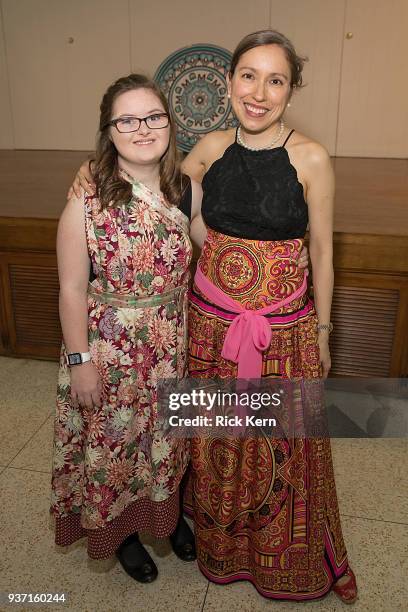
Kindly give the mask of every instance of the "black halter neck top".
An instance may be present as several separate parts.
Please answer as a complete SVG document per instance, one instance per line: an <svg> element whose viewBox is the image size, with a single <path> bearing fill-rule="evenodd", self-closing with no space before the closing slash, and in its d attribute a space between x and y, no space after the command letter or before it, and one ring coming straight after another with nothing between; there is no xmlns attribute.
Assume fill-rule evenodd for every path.
<svg viewBox="0 0 408 612"><path fill-rule="evenodd" d="M242 146L236 141L225 150L223 156L213 163L205 175L202 183L203 189L202 215L207 226L218 232L240 238L256 240L284 240L304 237L308 222L308 208L304 198L303 188L298 179L296 170L291 163L285 146L293 131L292 130L281 147L253 151Z"/></svg>

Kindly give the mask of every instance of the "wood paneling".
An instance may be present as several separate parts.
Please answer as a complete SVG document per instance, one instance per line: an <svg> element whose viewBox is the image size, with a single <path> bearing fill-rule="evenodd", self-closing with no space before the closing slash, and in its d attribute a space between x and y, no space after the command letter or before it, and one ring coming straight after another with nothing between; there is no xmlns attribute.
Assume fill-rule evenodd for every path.
<svg viewBox="0 0 408 612"><path fill-rule="evenodd" d="M2 252L0 256L1 266L3 274L2 282L4 307L7 323L7 338L8 352L17 356L48 358L54 358L58 357L61 341L61 332L58 313L58 298L59 286L55 255L46 255L28 252L12 253Z"/></svg>
<svg viewBox="0 0 408 612"><path fill-rule="evenodd" d="M348 367L348 374L350 369L350 357L354 354L357 375L368 375L368 370L363 374L363 369L371 363L373 375L378 376L380 367L389 373L383 376L399 377L408 375L408 355L407 351L408 337L408 274L382 273L336 270L335 275L335 287L339 292L333 300L333 316L339 328L337 336L344 346L346 337L355 338L354 343L349 339L349 361L347 361L347 349L341 349L340 357L342 361L335 365L337 369ZM334 355L340 346L336 347L336 335L333 331ZM392 337L392 351L388 349ZM360 330L359 337L356 331ZM381 363L381 353L383 358Z"/></svg>
<svg viewBox="0 0 408 612"><path fill-rule="evenodd" d="M59 289L57 267L52 265L39 266L37 262L27 258L27 262L9 263L9 276L15 327L15 350L20 354L32 353L34 348L43 347L47 349L54 348L58 354L61 342L61 330L59 324L55 324L59 320L58 307L58 301Z"/></svg>
<svg viewBox="0 0 408 612"><path fill-rule="evenodd" d="M55 254L56 246L56 238L58 221L53 219L39 219L0 217L0 251L7 251L16 252L27 251L51 253Z"/></svg>
<svg viewBox="0 0 408 612"><path fill-rule="evenodd" d="M8 323L4 297L7 293L8 288L7 277L7 271L6 262L0 257L0 328L0 353L1 355L10 353L9 340L9 327Z"/></svg>
<svg viewBox="0 0 408 612"><path fill-rule="evenodd" d="M345 271L350 270L357 272L363 272L368 271L376 274L380 273L385 274L397 271L405 277L408 273L408 236L397 236L367 234L339 233L334 233L334 267Z"/></svg>
<svg viewBox="0 0 408 612"><path fill-rule="evenodd" d="M361 158L333 158L336 181L336 193L334 226L336 232L399 235L408 235L408 160L375 159Z"/></svg>
<svg viewBox="0 0 408 612"><path fill-rule="evenodd" d="M81 163L88 158L89 152L85 151L74 152L70 151L0 151L0 216L13 217L58 219L65 205L67 192Z"/></svg>
<svg viewBox="0 0 408 612"><path fill-rule="evenodd" d="M345 25L345 35L352 32L352 38L345 38L343 48L337 144L336 155L340 156L379 157L407 158L408 154L408 117L407 108L408 88L406 74L406 59L408 55L408 2L404 0L348 0L347 5Z"/></svg>
<svg viewBox="0 0 408 612"><path fill-rule="evenodd" d="M345 6L345 0L337 0L333 2L322 0L271 0L271 10L270 25L290 38L299 54L308 56L309 60L305 65L304 72L305 87L295 93L291 101L291 106L286 115L289 125L322 143L333 156L336 146L337 110L339 93L341 57L343 38L343 22Z"/></svg>
<svg viewBox="0 0 408 612"><path fill-rule="evenodd" d="M212 43L233 50L240 39L249 32L267 28L269 24L270 5L268 0L236 0L232 3L215 0L207 0L203 3L186 0L173 0L169 2L162 2L156 6L154 12L151 0L130 0L131 46L132 70L147 72L152 76L159 65L169 54L183 47L199 43Z"/></svg>
<svg viewBox="0 0 408 612"><path fill-rule="evenodd" d="M334 331L331 337L332 361L332 374L336 375L389 377L391 373L395 330L399 305L399 289L388 289L346 286L335 285L332 307L332 319L334 326Z"/></svg>

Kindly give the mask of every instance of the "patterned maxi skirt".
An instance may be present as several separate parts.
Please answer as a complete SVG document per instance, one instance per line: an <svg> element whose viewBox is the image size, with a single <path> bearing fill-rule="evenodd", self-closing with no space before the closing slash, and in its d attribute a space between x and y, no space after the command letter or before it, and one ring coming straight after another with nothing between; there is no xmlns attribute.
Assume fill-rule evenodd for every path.
<svg viewBox="0 0 408 612"><path fill-rule="evenodd" d="M329 439L300 437L288 438L263 435L251 438L196 438L192 440L192 491L186 505L194 514L199 567L210 580L219 583L227 583L242 579L251 581L261 594L269 598L297 600L313 599L324 595L347 568L347 558L341 530ZM302 247L302 240L260 241L237 239L210 230L198 264L208 279L228 295L249 309L258 309L280 301L298 289L303 279L303 274L295 264ZM263 354L262 377L281 377L287 379L319 379L320 367L317 337L317 318L312 301L306 295L268 316L272 332L271 344ZM237 376L237 365L220 357L226 332L235 315L219 308L207 300L194 284L191 294L189 317L190 341L190 376L206 378L233 378Z"/></svg>

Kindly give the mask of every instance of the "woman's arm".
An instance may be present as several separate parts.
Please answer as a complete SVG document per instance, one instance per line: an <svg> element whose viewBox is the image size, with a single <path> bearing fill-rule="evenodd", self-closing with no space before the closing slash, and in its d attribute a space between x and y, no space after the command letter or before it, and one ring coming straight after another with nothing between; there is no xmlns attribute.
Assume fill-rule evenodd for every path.
<svg viewBox="0 0 408 612"><path fill-rule="evenodd" d="M308 187L307 194L307 200L309 211L309 232L310 238L309 247L313 273L313 280L315 304L319 324L329 324L330 318L334 279L333 262L333 216L335 183L334 174L329 155L323 147L316 143L309 143L306 167L306 175ZM319 340L320 356L324 379L328 375L331 365L329 346L329 330L319 330Z"/></svg>
<svg viewBox="0 0 408 612"><path fill-rule="evenodd" d="M192 203L191 216L190 235L193 242L200 250L204 243L207 233L207 229L202 218L201 211L202 196L203 194L201 184L192 179L191 181L192 189Z"/></svg>
<svg viewBox="0 0 408 612"><path fill-rule="evenodd" d="M218 132L213 132L206 135L202 138L197 143L190 152L184 159L181 166L183 173L188 175L194 181L200 184L209 166L211 157L214 153L214 150L219 142Z"/></svg>
<svg viewBox="0 0 408 612"><path fill-rule="evenodd" d="M60 318L65 346L68 353L88 352L88 324L87 291L90 267L86 238L83 197L79 199L75 197L69 200L63 212L59 222L57 237L57 251L60 288L59 302ZM70 367L71 379L71 396L73 400L90 408L94 405L100 405L101 383L97 370L91 362Z"/></svg>

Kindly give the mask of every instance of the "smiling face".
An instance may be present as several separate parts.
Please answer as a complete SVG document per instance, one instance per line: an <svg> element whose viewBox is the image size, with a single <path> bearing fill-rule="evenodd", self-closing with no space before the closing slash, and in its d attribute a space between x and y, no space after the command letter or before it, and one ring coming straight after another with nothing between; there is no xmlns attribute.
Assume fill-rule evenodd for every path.
<svg viewBox="0 0 408 612"><path fill-rule="evenodd" d="M117 150L119 165L130 174L140 166L149 166L158 164L169 146L170 126L159 129L149 128L145 122L141 122L139 128L136 132L120 133L114 126L110 127L110 137ZM127 91L117 96L112 107L112 120L124 117L133 117L144 118L154 114L166 112L160 100L152 90L141 88Z"/></svg>
<svg viewBox="0 0 408 612"><path fill-rule="evenodd" d="M228 88L233 109L243 129L250 134L262 134L268 137L276 131L276 123L283 114L292 92L291 83L291 71L285 52L278 44L268 44L251 49L241 55L236 66L233 76L229 79Z"/></svg>

